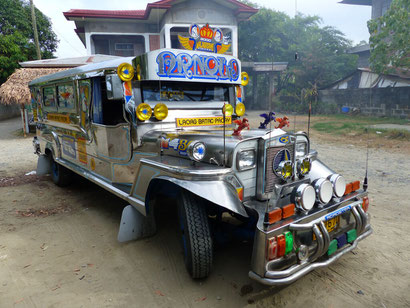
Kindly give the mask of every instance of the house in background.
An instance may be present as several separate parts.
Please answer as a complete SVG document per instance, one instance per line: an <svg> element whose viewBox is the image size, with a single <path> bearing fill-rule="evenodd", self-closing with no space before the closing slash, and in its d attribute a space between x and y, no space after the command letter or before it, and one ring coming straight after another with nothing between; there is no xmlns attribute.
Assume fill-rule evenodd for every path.
<svg viewBox="0 0 410 308"><path fill-rule="evenodd" d="M368 44L352 48L349 53L358 55L357 69L349 75L323 88L319 92L319 101L325 104L336 106L339 111L344 112L359 112L366 115L383 116L391 116L403 118L410 118L410 77L397 70L397 72L389 74L378 74L371 71L369 63L370 53L370 46ZM372 6L372 19L378 18L384 15L390 7L392 0L344 0L339 3L346 4Z"/></svg>
<svg viewBox="0 0 410 308"><path fill-rule="evenodd" d="M232 44L230 48L225 54L238 55L238 22L246 20L259 10L235 0L163 0L148 4L145 10L93 10L73 9L63 13L67 20L75 22L76 32L86 48L89 55L96 54L103 54L121 56L137 56L146 52L162 48L183 48L178 41L178 35L189 36L188 31L192 24L204 25L209 23L212 28L218 28L222 30L226 43Z"/></svg>
<svg viewBox="0 0 410 308"><path fill-rule="evenodd" d="M372 9L371 14L371 19L375 19L380 17L384 15L390 7L392 0L343 0L339 3L353 5L371 6ZM370 53L370 44L364 44L366 45L357 46L350 49L348 53L359 55L358 56L357 68L366 68L370 67L369 63Z"/></svg>

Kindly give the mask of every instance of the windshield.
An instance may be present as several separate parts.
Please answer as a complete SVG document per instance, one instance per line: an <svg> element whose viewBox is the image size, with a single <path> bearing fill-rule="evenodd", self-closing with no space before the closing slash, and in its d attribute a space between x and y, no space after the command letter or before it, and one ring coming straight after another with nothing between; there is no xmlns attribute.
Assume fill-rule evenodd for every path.
<svg viewBox="0 0 410 308"><path fill-rule="evenodd" d="M200 83L163 82L154 81L156 82L145 82L141 84L142 90L142 98L144 102L173 101L199 101L203 102L222 101L229 101L229 85L220 84Z"/></svg>

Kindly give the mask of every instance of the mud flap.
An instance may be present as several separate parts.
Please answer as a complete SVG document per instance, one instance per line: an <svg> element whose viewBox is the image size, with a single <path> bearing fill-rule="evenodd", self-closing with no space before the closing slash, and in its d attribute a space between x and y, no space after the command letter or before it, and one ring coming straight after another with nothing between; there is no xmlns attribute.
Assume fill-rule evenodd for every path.
<svg viewBox="0 0 410 308"><path fill-rule="evenodd" d="M39 175L43 175L50 174L51 172L51 160L49 156L47 155L39 155L38 160L36 174Z"/></svg>
<svg viewBox="0 0 410 308"><path fill-rule="evenodd" d="M132 206L128 205L123 209L120 225L118 236L118 242L125 242L151 236L156 233L156 228L155 221L152 211L149 215L145 216Z"/></svg>

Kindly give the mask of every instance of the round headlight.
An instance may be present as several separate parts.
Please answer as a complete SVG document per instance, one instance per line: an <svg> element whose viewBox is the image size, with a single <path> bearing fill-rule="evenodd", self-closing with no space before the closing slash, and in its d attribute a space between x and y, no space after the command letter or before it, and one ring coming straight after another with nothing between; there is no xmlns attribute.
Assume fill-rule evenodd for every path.
<svg viewBox="0 0 410 308"><path fill-rule="evenodd" d="M311 185L307 184L302 184L297 188L296 192L296 196L295 201L299 208L303 210L308 211L314 207L316 197L315 190Z"/></svg>
<svg viewBox="0 0 410 308"><path fill-rule="evenodd" d="M303 158L305 159L299 159L297 163L297 168L299 175L303 176L307 174L311 169L311 160L307 157Z"/></svg>
<svg viewBox="0 0 410 308"><path fill-rule="evenodd" d="M165 104L161 103L158 103L154 108L154 115L157 120L164 120L168 115L168 108Z"/></svg>
<svg viewBox="0 0 410 308"><path fill-rule="evenodd" d="M151 107L147 104L146 103L142 103L140 104L139 104L136 110L136 114L137 118L141 121L145 121L149 119L150 119L151 115L152 115L152 111Z"/></svg>
<svg viewBox="0 0 410 308"><path fill-rule="evenodd" d="M339 197L339 198L343 196L345 192L346 186L346 182L343 176L342 176L338 174L333 174L327 179L329 179L333 186L333 192L334 196Z"/></svg>
<svg viewBox="0 0 410 308"><path fill-rule="evenodd" d="M238 103L237 105L236 103L235 111L238 116L243 116L245 113L245 105L242 103Z"/></svg>
<svg viewBox="0 0 410 308"><path fill-rule="evenodd" d="M117 73L119 77L122 81L130 81L133 79L134 75L134 69L132 65L128 63L121 63L117 68Z"/></svg>
<svg viewBox="0 0 410 308"><path fill-rule="evenodd" d="M232 116L234 109L233 111L233 106L230 104L224 104L222 111L225 116Z"/></svg>
<svg viewBox="0 0 410 308"><path fill-rule="evenodd" d="M283 161L281 162L280 162L278 170L276 171L282 178L285 181L292 177L293 173L293 169L292 162L290 161Z"/></svg>
<svg viewBox="0 0 410 308"><path fill-rule="evenodd" d="M326 179L322 178L316 180L313 184L316 192L317 200L319 202L322 204L326 204L331 200L333 193L333 187L330 181Z"/></svg>
<svg viewBox="0 0 410 308"><path fill-rule="evenodd" d="M195 143L191 143L188 148L188 153L191 159L195 160L196 161L201 161L205 156L206 148L203 142L195 142Z"/></svg>

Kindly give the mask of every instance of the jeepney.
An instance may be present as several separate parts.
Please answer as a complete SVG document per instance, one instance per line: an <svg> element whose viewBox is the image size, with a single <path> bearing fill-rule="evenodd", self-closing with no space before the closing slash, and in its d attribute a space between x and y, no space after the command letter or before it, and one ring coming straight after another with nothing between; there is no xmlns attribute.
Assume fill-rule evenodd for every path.
<svg viewBox="0 0 410 308"><path fill-rule="evenodd" d="M343 176L334 172L318 159L318 153L312 150L308 136L303 132L290 132L275 127L275 123L249 129L249 124L245 118L243 86L247 84L248 75L241 71L241 61L231 56L194 50L160 49L132 58L126 58L78 67L36 79L30 83L37 130L33 143L38 156L38 174L50 172L55 185L69 185L73 173L79 174L128 202L123 211L117 240L122 242L153 235L156 229L154 213L156 206L162 206L154 202L159 192L177 200L180 233L186 267L192 278L203 278L208 276L212 267L214 232L211 226L220 223L228 214L238 221L233 228L243 228L253 237L253 250L249 276L263 284L272 285L288 284L311 271L328 265L356 247L357 243L372 233L367 212L369 201L366 190L358 180L347 184Z"/></svg>

